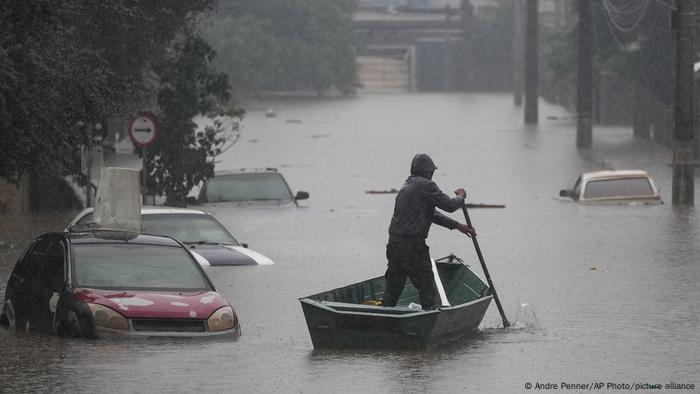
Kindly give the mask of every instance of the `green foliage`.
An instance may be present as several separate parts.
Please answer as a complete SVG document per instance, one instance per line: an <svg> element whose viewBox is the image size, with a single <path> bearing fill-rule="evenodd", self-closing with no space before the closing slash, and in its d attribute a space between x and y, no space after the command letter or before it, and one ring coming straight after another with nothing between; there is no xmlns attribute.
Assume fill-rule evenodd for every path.
<svg viewBox="0 0 700 394"><path fill-rule="evenodd" d="M660 101L671 102L673 86L673 44L672 33L662 21L670 21L670 9L658 4L652 4L645 19L641 21L638 28L629 32L617 31L610 23L603 5L599 2L592 2L592 9L594 64L594 72L608 75L621 80L627 85L637 85L652 92ZM545 30L543 37L543 57L546 69L551 71L553 85L567 85L572 92L575 88L577 65L576 40L577 35L575 15L571 15L572 20L558 29Z"/></svg>
<svg viewBox="0 0 700 394"><path fill-rule="evenodd" d="M474 18L473 35L473 41L474 51L473 55L474 75L474 89L484 89L488 90L499 89L506 89L511 86L512 78L513 53L512 48L514 9L512 1L499 0L498 7L494 7L492 11Z"/></svg>
<svg viewBox="0 0 700 394"><path fill-rule="evenodd" d="M237 128L236 119L242 117L242 111L222 111L220 104L229 98L228 85L226 75L212 71L210 64L216 52L197 34L189 33L175 44L171 55L167 57L154 68L162 87L158 93L158 103L161 110L159 123L161 135L154 145L148 149L149 192L166 196L169 201L184 201L192 187L213 175L214 164L211 159L220 153L225 141L224 129L227 125L221 120L203 130L198 130L193 118L200 114L216 116L227 115L229 127Z"/></svg>
<svg viewBox="0 0 700 394"><path fill-rule="evenodd" d="M91 143L91 124L112 117L127 117L139 104L158 96L163 136L149 154L153 190L172 196L181 196L195 183L212 173L210 158L221 149L223 135L212 128L195 134L192 116L217 112L219 101L228 99L226 78L209 70L215 52L193 31L198 15L214 6L214 0L173 0L166 2L127 0L84 1L80 0L7 0L0 4L0 177L16 180L25 173L36 175L78 173L79 146Z"/></svg>
<svg viewBox="0 0 700 394"><path fill-rule="evenodd" d="M345 93L353 92L356 86L355 46L352 17L356 4L351 0L234 0L223 2L216 12L202 23L202 31L219 54L216 63L217 67L228 74L232 86L238 90L249 94L267 91L314 91L320 93L334 87Z"/></svg>
<svg viewBox="0 0 700 394"><path fill-rule="evenodd" d="M115 94L110 83L114 74L108 65L92 47L80 44L80 32L71 27L72 12L80 8L80 3L33 0L4 1L0 8L0 155L0 177L16 180L25 172L44 172L57 168L56 163L67 164L67 159L76 155L79 144L87 142L88 130L77 126L80 120L99 119L117 104Z"/></svg>

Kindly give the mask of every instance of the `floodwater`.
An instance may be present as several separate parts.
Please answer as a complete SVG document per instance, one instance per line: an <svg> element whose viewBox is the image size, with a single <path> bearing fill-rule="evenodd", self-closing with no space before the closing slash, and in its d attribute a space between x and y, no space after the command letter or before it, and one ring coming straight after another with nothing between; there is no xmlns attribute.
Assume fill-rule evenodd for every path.
<svg viewBox="0 0 700 394"><path fill-rule="evenodd" d="M575 123L546 120L548 116L569 116L562 108L541 102L539 127L523 127L521 110L513 106L510 94L415 94L364 96L352 99L274 101L248 109L241 140L221 157L217 169L276 167L284 174L294 191L305 190L312 196L295 207L240 208L223 204L208 207L244 242L276 261L272 266L206 268L219 291L234 303L242 323L243 335L235 341L150 340L134 342L87 341L0 332L0 391L141 392L474 392L497 393L527 392L526 383L585 384L603 382L607 392L629 391L613 384L700 384L700 337L698 331L700 308L700 217L697 210L671 207L671 151L652 142L635 139L629 128L596 127L593 150L575 149ZM475 209L470 212L490 274L513 327L505 331L493 302L476 336L451 346L420 352L314 351L297 298L383 274L385 267L384 249L394 195L368 194L364 191L398 188L408 174L411 157L418 152L430 153L439 168L434 179L446 193L464 186L472 203L506 204L504 209ZM585 170L643 168L653 175L666 204L652 207L584 206L558 200L558 192ZM0 292L4 287L14 261L33 234L62 227L72 213L5 221L0 248ZM470 239L434 225L428 240L434 258L453 253L463 258L481 275L481 270ZM267 108L273 109L278 116L265 118ZM462 221L459 211L450 215Z"/></svg>

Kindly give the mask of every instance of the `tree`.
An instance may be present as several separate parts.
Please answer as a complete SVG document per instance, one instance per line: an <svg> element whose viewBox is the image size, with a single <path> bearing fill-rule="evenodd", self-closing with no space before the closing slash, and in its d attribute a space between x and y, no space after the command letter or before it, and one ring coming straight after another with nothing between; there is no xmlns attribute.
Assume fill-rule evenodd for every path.
<svg viewBox="0 0 700 394"><path fill-rule="evenodd" d="M149 192L165 196L170 201L184 201L191 188L213 175L214 165L211 159L220 153L225 140L224 131L237 131L237 121L243 114L238 110L223 110L221 104L230 98L229 88L226 75L212 71L210 65L216 53L203 39L192 31L188 31L173 47L172 54L156 65L154 69L159 78L161 88L158 93L158 102L160 109L160 122L161 136L147 152L149 172ZM230 119L227 125L221 119L203 130L198 130L193 118L200 114L216 116L228 115ZM229 126L234 130L224 130Z"/></svg>
<svg viewBox="0 0 700 394"><path fill-rule="evenodd" d="M514 7L512 1L499 0L496 7L474 18L473 37L473 44L474 50L473 57L475 89L496 90L508 88L512 85L513 52L512 48L513 26L513 15Z"/></svg>
<svg viewBox="0 0 700 394"><path fill-rule="evenodd" d="M153 163L154 189L173 195L183 195L182 188L212 173L207 155L216 154L221 144L221 134L210 130L194 135L191 119L194 114L215 112L215 101L228 98L226 79L207 69L215 52L194 33L193 27L201 13L213 7L215 0L173 0L165 3L134 0L105 0L90 2L79 0L5 0L0 5L0 177L16 181L24 174L41 175L49 173L64 175L79 172L79 148L91 144L92 124L111 117L127 117L130 112L137 110L136 104L157 96L162 110L161 118L167 135L148 156ZM190 132L194 137L185 137Z"/></svg>
<svg viewBox="0 0 700 394"><path fill-rule="evenodd" d="M620 85L630 87L630 91L647 90L660 102L671 103L673 98L673 35L666 22L671 20L671 10L662 4L652 2L648 9L644 8L645 14L628 14L612 15L632 20L640 17L634 24L636 28L623 31L617 29L603 3L593 1L594 53L596 72L600 74L606 74L608 78L620 81ZM577 67L576 49L575 44L576 30L575 15L571 15L572 19L558 29L545 31L543 44L545 65L551 75L550 86L544 92L567 91L560 96L573 97ZM611 112L621 112L621 108L630 111L627 95L617 101L613 95L605 101L616 110ZM629 5L640 5L630 1Z"/></svg>
<svg viewBox="0 0 700 394"><path fill-rule="evenodd" d="M88 142L89 130L79 127L79 121L89 119L99 119L107 113L109 108L117 104L115 94L109 82L114 73L92 48L80 45L77 38L78 34L69 23L78 5L69 1L57 3L47 0L10 0L0 5L0 155L0 176L14 181L26 172L40 173L56 167L56 163L67 164L69 158L74 157L80 144Z"/></svg>
<svg viewBox="0 0 700 394"><path fill-rule="evenodd" d="M214 0L171 1L166 8L161 4L131 0L106 0L98 2L37 0L6 0L0 6L0 129L2 133L0 140L0 176L15 180L25 172L38 173L70 164L81 144L89 143L91 128L79 126L130 110L127 104L144 95L152 86L149 80L150 61L163 55L168 45L194 15L212 6Z"/></svg>
<svg viewBox="0 0 700 394"><path fill-rule="evenodd" d="M352 16L356 6L354 0L228 0L221 3L216 12L202 22L202 31L219 54L216 63L217 67L228 74L232 86L239 91L251 94L268 91L310 91L322 93L334 87L345 93L353 92L357 84L355 60L355 41L352 23Z"/></svg>

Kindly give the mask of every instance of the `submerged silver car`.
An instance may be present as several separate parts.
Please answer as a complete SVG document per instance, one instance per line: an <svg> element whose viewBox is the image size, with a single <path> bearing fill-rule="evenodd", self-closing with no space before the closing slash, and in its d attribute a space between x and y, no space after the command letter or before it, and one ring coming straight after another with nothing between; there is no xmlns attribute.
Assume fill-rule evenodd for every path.
<svg viewBox="0 0 700 394"><path fill-rule="evenodd" d="M247 244L241 243L210 213L197 209L162 207L142 207L141 212L143 234L165 235L177 239L188 247L200 265L223 266L248 265L270 265L274 262L264 255L249 248ZM87 208L77 215L70 223L66 229L67 232L90 230L93 217L93 208Z"/></svg>
<svg viewBox="0 0 700 394"><path fill-rule="evenodd" d="M301 190L294 195L282 174L273 168L249 170L245 169L230 171L217 171L214 176L206 181L200 191L197 200L199 204L216 203L235 203L241 205L285 205L291 203L298 205L297 201L309 198L309 193Z"/></svg>
<svg viewBox="0 0 700 394"><path fill-rule="evenodd" d="M654 182L647 172L639 170L615 170L613 171L601 171L584 173L577 178L572 189L561 190L559 195L582 204L608 204L631 205L658 205L663 203Z"/></svg>

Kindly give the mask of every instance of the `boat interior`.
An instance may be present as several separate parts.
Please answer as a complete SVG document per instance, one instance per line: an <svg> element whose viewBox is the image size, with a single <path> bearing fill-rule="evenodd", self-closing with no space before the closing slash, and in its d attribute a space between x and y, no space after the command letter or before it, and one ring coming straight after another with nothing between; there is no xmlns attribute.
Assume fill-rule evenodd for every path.
<svg viewBox="0 0 700 394"><path fill-rule="evenodd" d="M384 277L381 276L339 288L313 295L306 298L316 301L335 310L344 311L387 314L406 314L420 312L422 311L408 306L413 303L420 305L418 291L408 279L396 307L382 307L381 302L385 289ZM488 295L489 291L488 285L474 273L460 260L454 256L449 256L435 261L437 269L450 305L455 306L468 303Z"/></svg>

